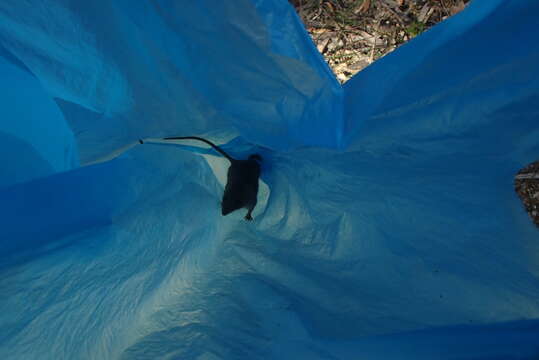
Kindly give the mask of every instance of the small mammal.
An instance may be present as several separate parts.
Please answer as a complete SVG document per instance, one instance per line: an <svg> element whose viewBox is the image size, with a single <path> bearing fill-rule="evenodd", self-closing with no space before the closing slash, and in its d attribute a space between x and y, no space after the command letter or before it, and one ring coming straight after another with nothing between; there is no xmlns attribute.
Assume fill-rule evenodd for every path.
<svg viewBox="0 0 539 360"><path fill-rule="evenodd" d="M225 157L230 163L227 174L227 180L221 204L222 215L224 216L236 210L246 207L248 211L244 219L252 221L252 213L257 203L257 196L261 169L260 164L262 160L261 156L257 154L250 155L247 160L238 160L233 158L218 146L211 142L203 138L194 136L187 136L183 137L167 137L162 140L176 140L191 139L201 141L209 145L214 149ZM138 140L143 145L143 139Z"/></svg>

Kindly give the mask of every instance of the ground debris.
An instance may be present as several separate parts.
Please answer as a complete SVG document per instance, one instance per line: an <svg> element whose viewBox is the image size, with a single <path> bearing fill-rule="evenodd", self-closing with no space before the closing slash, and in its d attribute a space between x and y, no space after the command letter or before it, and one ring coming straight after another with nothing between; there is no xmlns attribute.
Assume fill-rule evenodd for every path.
<svg viewBox="0 0 539 360"><path fill-rule="evenodd" d="M318 49L322 53L338 79L343 83L374 61L390 52L435 24L463 10L470 0L288 0L296 9L305 26L311 35Z"/></svg>
<svg viewBox="0 0 539 360"><path fill-rule="evenodd" d="M520 170L515 177L514 186L515 184L515 190L519 196L526 210L535 224L539 227L539 161L537 161Z"/></svg>

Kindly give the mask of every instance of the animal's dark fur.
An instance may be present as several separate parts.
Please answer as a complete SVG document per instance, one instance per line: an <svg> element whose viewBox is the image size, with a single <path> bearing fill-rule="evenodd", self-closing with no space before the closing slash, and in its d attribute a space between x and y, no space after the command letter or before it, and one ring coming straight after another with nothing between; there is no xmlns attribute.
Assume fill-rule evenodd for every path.
<svg viewBox="0 0 539 360"><path fill-rule="evenodd" d="M244 219L248 220L252 220L252 212L256 205L259 182L260 170L260 166L257 160L252 156L247 160L234 160L229 167L227 175L227 183L225 187L223 198L221 205L222 211L222 215L226 215L240 208L247 208L248 212Z"/></svg>
<svg viewBox="0 0 539 360"><path fill-rule="evenodd" d="M249 209L244 219L249 221L252 220L252 212L257 203L257 196L259 184L259 179L261 170L260 165L262 158L256 154L251 155L247 160L236 160L229 155L219 147L208 140L198 137L191 136L189 137L168 137L163 140L171 140L192 139L201 141L208 144L230 161L231 165L228 169L227 176L227 180L221 204L222 215L226 215L236 210L243 208ZM141 144L144 142L139 140Z"/></svg>

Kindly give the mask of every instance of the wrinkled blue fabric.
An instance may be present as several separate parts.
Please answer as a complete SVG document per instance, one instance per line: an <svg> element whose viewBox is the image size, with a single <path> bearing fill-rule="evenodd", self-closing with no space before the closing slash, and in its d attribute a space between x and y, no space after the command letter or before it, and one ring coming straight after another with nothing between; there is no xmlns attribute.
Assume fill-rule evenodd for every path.
<svg viewBox="0 0 539 360"><path fill-rule="evenodd" d="M284 0L195 1L6 1L0 4L0 100L3 111L0 127L3 170L0 182L0 355L2 359L491 359L499 358L534 359L539 353L539 236L513 189L513 176L520 168L539 157L539 49L535 37L539 4L533 0L479 1L368 67L341 88L308 37L292 7ZM259 202L252 223L242 221L242 210L222 218L219 203L226 176L227 161L195 143L185 145L137 144L137 139L200 134L218 142L239 159L257 151L264 159Z"/></svg>
<svg viewBox="0 0 539 360"><path fill-rule="evenodd" d="M69 128L62 114L49 95L45 93L39 82L26 68L20 61L0 45L0 77L2 81L0 85L0 107L2 111L2 125L0 129L0 161L2 165L0 180L0 188L65 171L78 167L78 157L77 146L72 132Z"/></svg>

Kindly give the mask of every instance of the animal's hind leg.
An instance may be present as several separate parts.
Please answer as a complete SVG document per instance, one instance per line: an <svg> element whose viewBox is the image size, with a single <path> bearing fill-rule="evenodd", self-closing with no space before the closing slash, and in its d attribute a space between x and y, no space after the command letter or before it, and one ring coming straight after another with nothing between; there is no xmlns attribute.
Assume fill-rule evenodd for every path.
<svg viewBox="0 0 539 360"><path fill-rule="evenodd" d="M252 216L252 212L254 209L256 205L256 201L254 204L250 204L248 208L248 211L245 217L245 220L250 221L254 220L253 219Z"/></svg>

